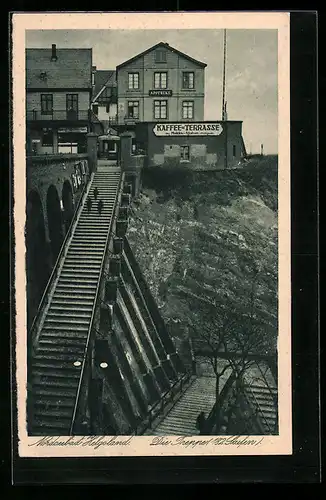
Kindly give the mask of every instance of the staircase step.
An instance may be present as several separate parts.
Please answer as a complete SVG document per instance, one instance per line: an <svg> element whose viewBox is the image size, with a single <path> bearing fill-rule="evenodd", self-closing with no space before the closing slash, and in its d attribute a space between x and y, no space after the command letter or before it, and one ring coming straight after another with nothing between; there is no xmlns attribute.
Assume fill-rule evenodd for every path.
<svg viewBox="0 0 326 500"><path fill-rule="evenodd" d="M88 328L88 323L86 324L70 325L70 324L63 327L62 325L52 324L48 324L47 326L46 322L42 329L42 333L43 335L43 331L46 335L58 335L58 333L65 336L77 334L83 335L87 336Z"/></svg>
<svg viewBox="0 0 326 500"><path fill-rule="evenodd" d="M76 239L74 238L70 244L70 249L83 247L88 245L92 250L94 246L95 247L104 248L106 241L106 237L105 239L99 238L97 237L95 241L93 237L89 239L85 238Z"/></svg>
<svg viewBox="0 0 326 500"><path fill-rule="evenodd" d="M59 370L67 374L68 377L76 373L79 373L81 369L81 366L74 366L74 361L78 361L83 362L82 358L75 357L75 359L67 360L63 360L55 358L47 360L39 356L35 356L32 363L34 367L38 369L51 370L53 369L58 370L58 375Z"/></svg>
<svg viewBox="0 0 326 500"><path fill-rule="evenodd" d="M61 333L56 331L52 333L42 331L41 337L39 341L44 347L48 344L63 345L69 345L77 347L82 346L86 346L87 338L88 335L86 333L82 337L78 331L78 335L75 335L71 332L67 333ZM53 340L51 343L51 338Z"/></svg>
<svg viewBox="0 0 326 500"><path fill-rule="evenodd" d="M165 422L170 422L183 423L183 424L188 423L191 425L195 424L198 415L198 413L194 419L194 415L185 416L187 415L180 415L179 412L172 412L171 410L171 413L167 415L167 416L164 421Z"/></svg>
<svg viewBox="0 0 326 500"><path fill-rule="evenodd" d="M70 420L72 417L73 412L73 408L68 408L62 407L64 408L57 409L49 408L41 410L41 409L36 408L34 412L35 417L41 421L53 419L64 420Z"/></svg>
<svg viewBox="0 0 326 500"><path fill-rule="evenodd" d="M78 249L83 249L84 245L89 245L90 249L94 250L95 249L101 250L103 252L104 249L107 241L107 230L104 236L100 238L98 234L94 234L91 238L81 238L81 237L71 242L69 247L69 251L73 251L77 253ZM85 231L87 231L86 228Z"/></svg>
<svg viewBox="0 0 326 500"><path fill-rule="evenodd" d="M61 291L56 291L53 296L56 300L57 298L62 299L70 299L74 300L76 299L83 300L83 299L88 301L90 300L94 300L95 296L95 293L85 292L86 293L76 292L69 292L63 293L62 289Z"/></svg>
<svg viewBox="0 0 326 500"><path fill-rule="evenodd" d="M71 401L71 398L74 398L76 395L76 389L69 388L61 389L51 388L53 389L47 389L39 388L35 386L34 395L35 400L41 399L43 397L45 401L50 401L54 400L54 401L61 397L62 401L63 402L67 402L68 405Z"/></svg>
<svg viewBox="0 0 326 500"><path fill-rule="evenodd" d="M47 407L52 408L50 407L56 408L60 407L63 408L65 407L70 408L74 408L74 404L75 404L73 396L69 397L57 396L53 395L50 397L46 394L43 398L37 397L33 399L33 405L42 408L42 407L49 408ZM39 393L38 396L40 396Z"/></svg>
<svg viewBox="0 0 326 500"><path fill-rule="evenodd" d="M67 302L63 300L56 299L51 301L50 312L55 311L53 310L75 311L77 306L80 312L84 312L85 314L92 311L93 307L93 301L89 301L87 304L87 301L71 301Z"/></svg>
<svg viewBox="0 0 326 500"><path fill-rule="evenodd" d="M93 259L93 257L98 257L102 259L104 253L105 247L106 246L96 245L90 245L84 244L86 245L71 245L69 248L69 258L78 259L78 257L83 259L84 261L88 262L88 261Z"/></svg>
<svg viewBox="0 0 326 500"><path fill-rule="evenodd" d="M73 278L98 279L100 269L90 269L86 268L83 270L77 269L79 270L70 270L66 268L66 266L65 265L60 275L61 278Z"/></svg>
<svg viewBox="0 0 326 500"><path fill-rule="evenodd" d="M51 349L51 346L68 348L73 352L77 353L85 350L86 344L86 338L82 339L68 338L47 337L45 338L41 338L39 344L39 348L47 350L49 347L49 353Z"/></svg>
<svg viewBox="0 0 326 500"><path fill-rule="evenodd" d="M85 311L93 309L94 301L93 297L87 300L83 297L82 299L75 299L69 296L68 298L62 297L58 297L54 297L51 302L50 311L52 311L52 307L54 309L60 309L64 310L65 308L68 310L74 310L74 307L76 307L80 310L84 310Z"/></svg>
<svg viewBox="0 0 326 500"><path fill-rule="evenodd" d="M80 290L80 292L85 291L86 293L89 289L91 291L97 288L97 281L94 282L78 284L78 282L72 281L68 282L64 281L61 281L61 277L57 283L56 290L68 290L71 288L75 290Z"/></svg>
<svg viewBox="0 0 326 500"><path fill-rule="evenodd" d="M107 228L101 225L97 227L91 227L87 228L87 232L85 227L81 227L79 224L75 231L73 237L73 241L94 241L94 237L95 238L101 241L105 241L107 237L108 233Z"/></svg>
<svg viewBox="0 0 326 500"><path fill-rule="evenodd" d="M33 388L37 391L41 390L58 391L67 391L67 394L75 394L78 387L79 379L74 379L60 378L57 380L49 379L46 385L36 382L34 383Z"/></svg>
<svg viewBox="0 0 326 500"><path fill-rule="evenodd" d="M85 258L80 257L80 260L75 258L69 257L69 263L66 258L64 265L63 271L74 272L75 270L79 272L83 272L84 270L89 271L95 272L99 272L102 262L103 256L99 257L94 256L85 262Z"/></svg>
<svg viewBox="0 0 326 500"><path fill-rule="evenodd" d="M89 323L89 317L77 317L73 315L69 315L63 316L59 315L48 317L48 314L44 324L44 327L48 327L52 328L54 326L60 327L61 329L65 329L65 324L69 328L75 325L79 327L84 327L82 326L88 327Z"/></svg>
<svg viewBox="0 0 326 500"><path fill-rule="evenodd" d="M277 393L277 388L275 387L270 386L269 388L263 385L262 386L258 385L250 384L250 388L254 391L253 392L256 390L259 392L263 392L270 393L270 391L276 393ZM249 386L244 386L247 387Z"/></svg>
<svg viewBox="0 0 326 500"><path fill-rule="evenodd" d="M51 422L46 422L38 416L35 420L35 428L33 424L33 434L38 431L42 435L47 435L50 433L46 430L58 431L57 435L59 436L62 435L62 431L63 429L67 431L68 433L70 426L70 425L65 422L61 422L58 420ZM57 434L53 434L51 435L55 435Z"/></svg>
<svg viewBox="0 0 326 500"><path fill-rule="evenodd" d="M95 247L101 249L105 248L107 236L106 234L105 237L99 237L99 235L95 236L95 234L93 237L89 238L80 237L78 238L79 239L75 238L71 241L69 248L71 249L76 248L83 248L83 247L88 245L89 247L93 249Z"/></svg>
<svg viewBox="0 0 326 500"><path fill-rule="evenodd" d="M65 356L68 352L70 356L75 356L76 358L83 357L85 349L83 347L79 347L67 346L60 346L56 345L52 346L50 345L45 347L38 347L36 353L38 355L44 356L51 355L59 355L64 354Z"/></svg>
<svg viewBox="0 0 326 500"><path fill-rule="evenodd" d="M75 318L78 320L87 320L89 323L92 313L92 309L86 310L77 309L76 307L71 308L70 310L65 308L60 307L57 309L51 306L51 307L47 315L47 319L55 321L58 318L66 317L69 318L69 322L73 321L75 320L70 318Z"/></svg>
<svg viewBox="0 0 326 500"><path fill-rule="evenodd" d="M87 333L89 328L90 321L88 320L91 318L78 318L78 319L70 316L65 319L60 320L55 320L52 318L46 319L43 327L42 332L46 333L49 331L53 331L63 333L66 335L69 332L76 332Z"/></svg>
<svg viewBox="0 0 326 500"><path fill-rule="evenodd" d="M72 276L61 273L59 283L63 283L80 284L97 284L98 280L98 274L94 276L86 276L82 274L78 274L76 275L72 274Z"/></svg>
<svg viewBox="0 0 326 500"><path fill-rule="evenodd" d="M83 352L77 353L69 353L69 351L67 348L66 352L59 353L57 352L41 351L40 353L39 349L33 359L37 362L44 362L59 361L57 362L66 361L69 365L71 362L72 366L72 368L77 368L73 366L74 361L83 361Z"/></svg>
<svg viewBox="0 0 326 500"><path fill-rule="evenodd" d="M180 435L186 434L188 428L188 432L192 430L194 426L189 426L187 422L184 423L186 424L177 424L173 423L169 425L168 423L167 423L163 425L159 425L158 428L161 431L165 432L166 435L169 435L169 431L180 433Z"/></svg>
<svg viewBox="0 0 326 500"><path fill-rule="evenodd" d="M67 371L58 371L57 367L52 368L52 372L50 368L47 369L43 367L34 367L33 370L33 378L37 377L47 383L47 380L50 379L55 380L66 379L67 382L80 379L80 373L75 372L75 373L72 372L68 374Z"/></svg>
<svg viewBox="0 0 326 500"><path fill-rule="evenodd" d="M101 263L103 256L103 251L94 252L94 250L87 255L87 252L83 251L84 252L78 251L78 252L72 249L69 249L65 258L64 267L66 267L66 265L70 265L75 263L76 265L81 264L90 264L97 265Z"/></svg>

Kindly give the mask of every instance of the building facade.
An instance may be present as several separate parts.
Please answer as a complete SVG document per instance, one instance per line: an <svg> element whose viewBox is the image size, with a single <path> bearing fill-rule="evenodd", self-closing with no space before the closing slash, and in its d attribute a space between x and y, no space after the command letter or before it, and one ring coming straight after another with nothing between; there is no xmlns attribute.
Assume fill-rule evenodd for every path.
<svg viewBox="0 0 326 500"><path fill-rule="evenodd" d="M108 70L98 70L94 66L94 84L92 100L92 110L104 127L106 133L108 127L117 123L117 92L116 71Z"/></svg>
<svg viewBox="0 0 326 500"><path fill-rule="evenodd" d="M137 146L137 150L143 151L146 156L146 165L150 167L161 166L177 166L181 164L197 170L203 170L231 168L237 165L246 155L245 147L242 136L242 121L236 121L214 122L202 121L188 123L176 122L159 122L138 123L135 127L135 131L130 133L132 140Z"/></svg>
<svg viewBox="0 0 326 500"><path fill-rule="evenodd" d="M161 42L129 60L117 66L118 108L117 113L119 125L124 125L154 121L199 121L204 119L205 75L206 64L196 60L170 46L166 43Z"/></svg>
<svg viewBox="0 0 326 500"><path fill-rule="evenodd" d="M86 134L91 131L92 119L90 108L94 78L92 71L92 49L59 49L53 44L51 49L44 48L40 49L26 49L26 142L27 154L86 153Z"/></svg>

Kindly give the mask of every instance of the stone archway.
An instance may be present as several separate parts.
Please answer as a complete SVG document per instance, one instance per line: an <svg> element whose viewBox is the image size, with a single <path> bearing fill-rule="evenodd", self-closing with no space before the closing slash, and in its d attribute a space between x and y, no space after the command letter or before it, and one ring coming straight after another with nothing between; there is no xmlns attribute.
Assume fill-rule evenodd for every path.
<svg viewBox="0 0 326 500"><path fill-rule="evenodd" d="M64 221L65 227L66 233L68 229L72 220L74 213L74 208L73 195L72 188L70 183L67 179L63 184L62 193L62 200L64 212Z"/></svg>
<svg viewBox="0 0 326 500"><path fill-rule="evenodd" d="M27 289L27 315L28 328L29 330L35 315L49 276L50 271L48 263L48 248L46 243L44 218L43 209L40 197L37 191L31 191L28 195L27 199L26 216L26 229L25 233L26 243L26 267Z"/></svg>
<svg viewBox="0 0 326 500"><path fill-rule="evenodd" d="M60 202L57 190L54 185L51 185L47 192L47 197L46 201L47 211L48 224L49 236L51 247L52 259L52 263L54 264L59 253L63 240L62 214L61 211Z"/></svg>

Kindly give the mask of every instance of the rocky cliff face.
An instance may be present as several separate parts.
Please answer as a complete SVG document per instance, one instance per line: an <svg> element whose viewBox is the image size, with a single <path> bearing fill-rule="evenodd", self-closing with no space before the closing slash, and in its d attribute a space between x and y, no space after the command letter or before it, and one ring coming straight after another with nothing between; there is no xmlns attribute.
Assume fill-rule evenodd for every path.
<svg viewBox="0 0 326 500"><path fill-rule="evenodd" d="M212 172L190 172L185 169L159 169L144 170L142 194L134 201L132 218L128 233L130 243L171 333L177 342L190 335L195 338L201 338L204 326L211 325L212 331L226 326L223 318L232 318L235 330L248 329L249 321L251 330L259 328L264 334L263 351L275 350L277 341L277 157L266 157L248 163L245 167L228 171Z"/></svg>

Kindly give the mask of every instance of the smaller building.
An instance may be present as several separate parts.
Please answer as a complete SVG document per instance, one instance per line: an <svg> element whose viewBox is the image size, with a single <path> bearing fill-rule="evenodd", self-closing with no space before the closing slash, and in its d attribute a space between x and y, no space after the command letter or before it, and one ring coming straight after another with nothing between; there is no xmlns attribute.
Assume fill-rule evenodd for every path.
<svg viewBox="0 0 326 500"><path fill-rule="evenodd" d="M103 126L104 132L108 133L108 128L117 124L117 92L116 71L108 70L98 70L94 66L94 82L92 100L92 110Z"/></svg>
<svg viewBox="0 0 326 500"><path fill-rule="evenodd" d="M215 122L201 121L193 123L171 122L149 122L137 124L133 134L133 150L147 155L147 165L152 167L159 166L176 166L181 164L198 170L228 168L237 165L246 154L242 133L242 121L225 121Z"/></svg>
<svg viewBox="0 0 326 500"><path fill-rule="evenodd" d="M92 49L83 49L57 48L54 43L51 48L44 48L26 49L26 140L27 154L86 153L86 134L92 130L92 124L96 119L92 119L90 108L92 92Z"/></svg>

